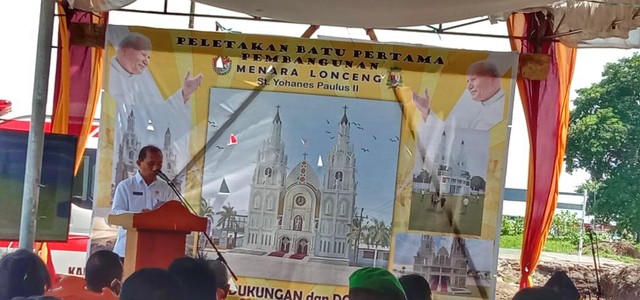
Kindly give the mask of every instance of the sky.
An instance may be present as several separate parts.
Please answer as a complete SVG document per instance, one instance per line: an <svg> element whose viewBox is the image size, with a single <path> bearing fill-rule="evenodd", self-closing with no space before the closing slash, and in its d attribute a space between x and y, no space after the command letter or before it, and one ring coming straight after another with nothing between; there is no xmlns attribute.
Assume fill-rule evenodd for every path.
<svg viewBox="0 0 640 300"><path fill-rule="evenodd" d="M347 106L346 112L349 122L355 122L360 126L350 125L349 139L354 148L354 156L356 160L356 209L364 208L369 217L384 220L386 224L391 224L399 143L390 141L400 135L401 110L395 102L371 100L365 101L358 99L275 92L261 92L230 126L219 141L210 147L205 156L205 169L203 195L206 200L215 197L224 177L231 193L225 200L238 210L246 209L249 203L250 185L255 170L257 151L265 139L269 136L276 111L276 106L280 106L280 116L282 124L282 139L285 144L285 154L288 158L287 165L287 174L303 160L305 152L321 185L329 161L328 154L338 138L339 123L344 115L343 107ZM252 92L247 90L212 88L211 95L210 120L221 126ZM231 132L238 138L238 145L226 145ZM216 128L210 126L208 134L211 137ZM316 165L322 155L323 167ZM214 209L222 203L216 203Z"/></svg>
<svg viewBox="0 0 640 300"><path fill-rule="evenodd" d="M33 86L40 0L25 0L20 2L19 14L14 1L0 1L0 28L13 28L0 31L0 40L7 41L0 50L0 65L3 69L0 73L0 99L10 99L14 104L14 111L7 118L30 114ZM430 46L476 50L503 51L510 51L508 39L384 31L380 30L375 32L380 42L396 42L420 44ZM506 186L512 188L526 188L527 184L528 154L529 150L527 132L521 104L517 92L515 97L511 136L510 136ZM634 50L606 49L579 49L571 90L571 100L576 97L576 89L587 87L601 79L601 73L605 64L633 54ZM224 19L199 18L195 19L195 30L215 30L215 20L224 26L245 33L293 36L299 36L307 29L308 25L297 25ZM188 18L156 15L112 12L109 20L113 24L136 25L165 28L185 29L188 25ZM322 25L313 37L324 36L366 40L368 37L362 28L341 28ZM507 34L505 22L492 25L489 21L458 29L457 31L497 34L503 35ZM572 192L589 177L583 172L574 172L573 176L563 173L560 179L559 191ZM139 0L128 7L134 9L161 10L164 1L150 0ZM178 12L188 12L189 0L169 0L168 10ZM197 4L196 12L203 14L234 15L238 14ZM48 114L52 111L52 98L53 82L49 87ZM51 56L55 57L55 48ZM55 67L49 72L53 74Z"/></svg>

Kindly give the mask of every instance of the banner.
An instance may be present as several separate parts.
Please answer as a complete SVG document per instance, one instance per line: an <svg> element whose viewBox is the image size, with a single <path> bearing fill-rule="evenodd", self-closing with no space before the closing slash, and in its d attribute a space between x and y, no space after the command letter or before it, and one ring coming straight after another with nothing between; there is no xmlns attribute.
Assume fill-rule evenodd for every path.
<svg viewBox="0 0 640 300"><path fill-rule="evenodd" d="M106 67L99 147L99 160L91 250L112 248L116 231L106 223L117 183L136 174L138 152L144 145L155 145L163 151L163 170L180 188L191 205L210 220L209 233L240 278L233 299L346 299L349 274L363 266L385 267L399 276L415 273L426 277L438 299L494 298L501 203L505 172L508 134L518 56L514 53L499 53L252 35L215 33L118 26L108 26Z"/></svg>

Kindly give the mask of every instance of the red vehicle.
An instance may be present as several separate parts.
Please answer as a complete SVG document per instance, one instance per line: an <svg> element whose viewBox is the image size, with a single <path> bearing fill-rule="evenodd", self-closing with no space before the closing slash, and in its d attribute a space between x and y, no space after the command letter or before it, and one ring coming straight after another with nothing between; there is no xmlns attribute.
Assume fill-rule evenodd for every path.
<svg viewBox="0 0 640 300"><path fill-rule="evenodd" d="M2 116L12 111L12 102L8 100L2 99L0 99L0 116Z"/></svg>

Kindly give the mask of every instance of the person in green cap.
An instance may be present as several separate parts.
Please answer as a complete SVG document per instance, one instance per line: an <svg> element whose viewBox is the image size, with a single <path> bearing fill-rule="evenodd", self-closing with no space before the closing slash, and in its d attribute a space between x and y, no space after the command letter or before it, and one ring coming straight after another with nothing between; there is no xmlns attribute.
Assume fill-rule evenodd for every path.
<svg viewBox="0 0 640 300"><path fill-rule="evenodd" d="M367 267L356 270L349 278L349 300L370 300L374 299L379 300L407 300L405 293L399 281L393 274L386 270L381 268Z"/></svg>

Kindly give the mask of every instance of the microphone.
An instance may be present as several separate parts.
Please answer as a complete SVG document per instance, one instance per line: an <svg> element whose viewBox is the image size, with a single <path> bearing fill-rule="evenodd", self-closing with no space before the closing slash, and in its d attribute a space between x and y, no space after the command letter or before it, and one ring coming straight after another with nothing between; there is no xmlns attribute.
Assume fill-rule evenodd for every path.
<svg viewBox="0 0 640 300"><path fill-rule="evenodd" d="M191 213L195 215L199 215L187 201L169 177L160 170L158 170L156 175L166 182L176 195L182 204L189 209ZM238 278L234 272L233 272L225 258L223 257L221 252L218 250L210 236L204 231L200 233L202 233L206 238L218 256L218 260L224 264L235 281L238 281Z"/></svg>
<svg viewBox="0 0 640 300"><path fill-rule="evenodd" d="M165 174L160 170L158 170L156 174L159 177L163 180L167 182L168 184L171 181L166 174Z"/></svg>

